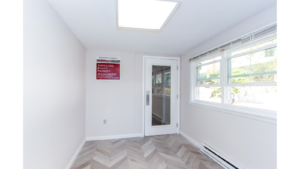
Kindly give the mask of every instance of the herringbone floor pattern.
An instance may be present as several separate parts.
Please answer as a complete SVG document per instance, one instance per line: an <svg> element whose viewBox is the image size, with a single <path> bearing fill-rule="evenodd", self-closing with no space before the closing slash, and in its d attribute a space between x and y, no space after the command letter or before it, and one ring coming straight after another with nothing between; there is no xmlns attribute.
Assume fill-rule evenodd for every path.
<svg viewBox="0 0 300 169"><path fill-rule="evenodd" d="M180 135L176 134L164 135L137 138L119 139L113 140L91 141L86 142L71 168L72 169L222 169L222 167L216 163L207 156L198 150L197 146L193 146L190 142Z"/></svg>

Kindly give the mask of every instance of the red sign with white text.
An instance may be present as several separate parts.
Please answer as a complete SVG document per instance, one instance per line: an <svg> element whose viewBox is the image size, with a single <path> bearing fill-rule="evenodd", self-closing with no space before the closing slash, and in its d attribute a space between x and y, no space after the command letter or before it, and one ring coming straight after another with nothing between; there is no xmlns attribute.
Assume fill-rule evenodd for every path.
<svg viewBox="0 0 300 169"><path fill-rule="evenodd" d="M120 80L120 64L110 63L96 63L96 79L99 80Z"/></svg>

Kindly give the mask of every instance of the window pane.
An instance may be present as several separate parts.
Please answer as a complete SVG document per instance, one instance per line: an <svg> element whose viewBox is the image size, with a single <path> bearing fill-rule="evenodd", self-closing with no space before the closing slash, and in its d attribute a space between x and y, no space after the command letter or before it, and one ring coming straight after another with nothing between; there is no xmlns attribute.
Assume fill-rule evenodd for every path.
<svg viewBox="0 0 300 169"><path fill-rule="evenodd" d="M268 45L275 44L277 43L277 39L275 39L265 42L252 46L252 50L255 49L263 47Z"/></svg>
<svg viewBox="0 0 300 169"><path fill-rule="evenodd" d="M169 87L171 83L171 76L170 72L166 72L164 75L164 82L163 80L164 86Z"/></svg>
<svg viewBox="0 0 300 169"><path fill-rule="evenodd" d="M251 81L252 83L265 82L276 82L277 80L277 74L270 74L268 75L263 75L251 76Z"/></svg>
<svg viewBox="0 0 300 169"><path fill-rule="evenodd" d="M251 50L249 49L257 49L268 45L275 44L277 43L277 39L275 39L265 42L255 45L254 45L250 48L251 47L247 47L233 52L231 52L231 56L242 53L249 51Z"/></svg>
<svg viewBox="0 0 300 169"><path fill-rule="evenodd" d="M163 89L165 90L164 93L165 95L170 96L171 95L171 91L170 87L167 87Z"/></svg>
<svg viewBox="0 0 300 169"><path fill-rule="evenodd" d="M162 79L160 78L162 78L162 74L157 74L156 77L156 84L160 84Z"/></svg>
<svg viewBox="0 0 300 169"><path fill-rule="evenodd" d="M220 62L217 62L215 63L203 66L201 66L197 67L197 85L203 84L207 85L214 84L220 84Z"/></svg>
<svg viewBox="0 0 300 169"><path fill-rule="evenodd" d="M198 65L208 63L214 61L222 59L221 58L221 56L218 56L212 59L207 60L199 62Z"/></svg>
<svg viewBox="0 0 300 169"><path fill-rule="evenodd" d="M229 78L229 81L232 83L250 83L250 77L248 76L244 76L246 77L241 77Z"/></svg>
<svg viewBox="0 0 300 169"><path fill-rule="evenodd" d="M221 103L221 87L196 87L196 95L195 99L198 100L205 101L209 101Z"/></svg>
<svg viewBox="0 0 300 169"><path fill-rule="evenodd" d="M154 90L154 94L162 94L162 88L160 87L155 87Z"/></svg>
<svg viewBox="0 0 300 169"><path fill-rule="evenodd" d="M277 108L277 86L236 86L234 87L229 87L229 91L231 88L231 104L234 105L245 106L258 108L276 110Z"/></svg>
<svg viewBox="0 0 300 169"><path fill-rule="evenodd" d="M231 83L246 83L269 82L276 82L277 80L277 47L275 47L250 54L242 56L229 59L228 60L228 82Z"/></svg>
<svg viewBox="0 0 300 169"><path fill-rule="evenodd" d="M276 82L277 80L277 47L273 48L272 48L257 52L251 54L251 81L252 83L259 82Z"/></svg>
<svg viewBox="0 0 300 169"><path fill-rule="evenodd" d="M171 101L169 96L171 92L171 84L170 82L171 78L171 74L170 70L171 66L163 66L153 65L152 68L152 74L156 74L156 78L159 79L158 82L160 84L156 84L156 87L153 89L155 90L153 95L152 96L152 103L151 101L152 107L152 126L166 125L170 125L171 123Z"/></svg>
<svg viewBox="0 0 300 169"><path fill-rule="evenodd" d="M231 53L231 56L242 53L249 51L250 51L250 47L246 47L248 48L245 48L235 51Z"/></svg>
<svg viewBox="0 0 300 169"><path fill-rule="evenodd" d="M229 77L228 82L231 83L250 83L250 55L246 55L242 56L229 59L228 60L228 75Z"/></svg>
<svg viewBox="0 0 300 169"><path fill-rule="evenodd" d="M156 76L152 75L152 87L156 86L155 85L155 77Z"/></svg>

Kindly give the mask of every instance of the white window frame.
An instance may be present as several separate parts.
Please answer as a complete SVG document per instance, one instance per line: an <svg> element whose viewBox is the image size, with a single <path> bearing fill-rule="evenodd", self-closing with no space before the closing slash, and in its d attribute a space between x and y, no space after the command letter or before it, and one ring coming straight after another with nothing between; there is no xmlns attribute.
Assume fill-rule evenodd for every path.
<svg viewBox="0 0 300 169"><path fill-rule="evenodd" d="M230 100L228 96L230 96L229 91L226 89L231 86L277 86L277 82L248 83L230 84L228 83L227 72L228 71L227 66L227 60L231 58L235 58L236 57L241 56L270 48L277 47L277 43L275 44L267 45L263 47L245 52L231 56L230 57L230 53L234 51L265 42L277 38L276 35L274 35L243 45L237 47L231 48L220 53L218 53L201 58L197 62L191 61L190 64L190 105L198 106L212 109L241 116L248 117L268 122L276 124L277 118L277 112L273 110L269 110L265 109L249 107L245 106L234 105L228 104L229 100ZM199 62L204 60L208 60L218 56L221 56L220 65L220 85L196 85L197 81L196 68ZM196 87L200 87L198 86L205 87L214 87L221 86L221 96L222 103L217 103L208 101L196 100L195 97L195 93ZM219 61L213 61L207 64L218 62Z"/></svg>

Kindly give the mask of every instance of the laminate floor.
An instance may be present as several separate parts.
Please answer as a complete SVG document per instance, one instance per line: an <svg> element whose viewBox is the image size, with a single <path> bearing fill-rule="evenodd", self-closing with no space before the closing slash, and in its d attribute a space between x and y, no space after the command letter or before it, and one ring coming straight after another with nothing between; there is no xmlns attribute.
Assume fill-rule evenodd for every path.
<svg viewBox="0 0 300 169"><path fill-rule="evenodd" d="M166 135L143 137L111 140L91 141L86 142L78 156L70 169L222 169L222 167L200 151L197 147L193 145L187 140L179 134L174 134L170 135Z"/></svg>

